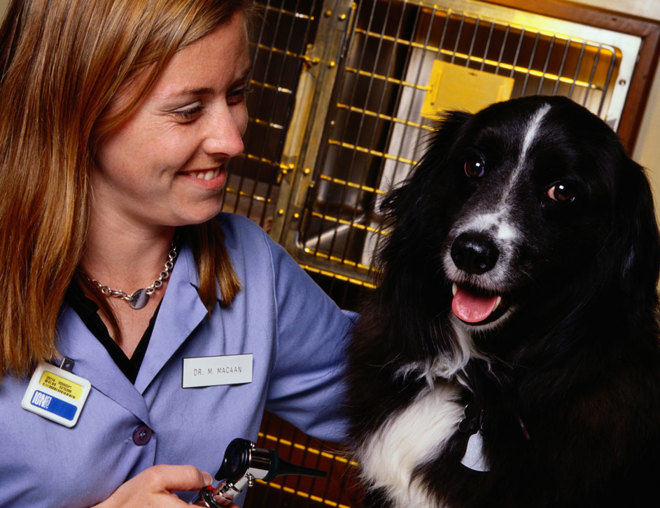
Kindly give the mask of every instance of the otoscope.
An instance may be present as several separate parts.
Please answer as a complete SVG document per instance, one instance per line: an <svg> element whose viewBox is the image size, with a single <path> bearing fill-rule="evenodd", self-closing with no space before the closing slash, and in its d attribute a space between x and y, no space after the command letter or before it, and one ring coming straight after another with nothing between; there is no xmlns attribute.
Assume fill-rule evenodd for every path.
<svg viewBox="0 0 660 508"><path fill-rule="evenodd" d="M196 503L202 502L207 508L221 508L215 498L230 501L246 487L252 487L256 479L268 482L277 476L296 474L322 478L326 476L326 472L291 464L278 457L276 450L257 448L255 443L246 439L236 438L230 442L225 451L221 466L215 476L215 480L225 480L216 487L209 486L201 490Z"/></svg>

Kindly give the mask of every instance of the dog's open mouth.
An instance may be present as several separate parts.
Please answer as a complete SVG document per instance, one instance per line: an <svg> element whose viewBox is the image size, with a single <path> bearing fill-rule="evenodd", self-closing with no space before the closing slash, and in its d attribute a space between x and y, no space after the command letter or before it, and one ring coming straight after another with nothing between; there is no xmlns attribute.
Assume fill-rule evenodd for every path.
<svg viewBox="0 0 660 508"><path fill-rule="evenodd" d="M475 325L479 325L491 323L497 320L506 312L507 308L501 295L486 292L472 287L460 286L454 283L452 287L453 296L452 305L452 310L455 316L465 323Z"/></svg>

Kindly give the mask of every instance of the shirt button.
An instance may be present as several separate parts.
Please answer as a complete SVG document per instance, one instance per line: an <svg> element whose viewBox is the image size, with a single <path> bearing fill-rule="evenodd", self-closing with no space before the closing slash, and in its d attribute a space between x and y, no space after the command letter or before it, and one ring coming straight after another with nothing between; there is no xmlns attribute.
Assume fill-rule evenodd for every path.
<svg viewBox="0 0 660 508"><path fill-rule="evenodd" d="M153 433L152 429L151 429L146 425L143 424L136 427L133 433L132 438L135 444L139 446L143 446L147 444L150 440Z"/></svg>

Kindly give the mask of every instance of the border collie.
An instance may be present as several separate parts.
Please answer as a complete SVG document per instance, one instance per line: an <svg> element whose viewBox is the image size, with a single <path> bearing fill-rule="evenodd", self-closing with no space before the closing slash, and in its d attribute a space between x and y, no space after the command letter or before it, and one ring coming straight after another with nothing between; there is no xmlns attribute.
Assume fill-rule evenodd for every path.
<svg viewBox="0 0 660 508"><path fill-rule="evenodd" d="M364 309L349 350L349 398L353 447L366 488L365 505L377 507L552 507L657 506L660 501L660 382L656 288L660 263L660 246L650 188L641 168L627 157L617 136L604 122L584 108L563 97L526 97L492 105L476 114L450 112L430 140L429 149L406 183L389 195L384 206L391 231L378 256L382 279Z"/></svg>

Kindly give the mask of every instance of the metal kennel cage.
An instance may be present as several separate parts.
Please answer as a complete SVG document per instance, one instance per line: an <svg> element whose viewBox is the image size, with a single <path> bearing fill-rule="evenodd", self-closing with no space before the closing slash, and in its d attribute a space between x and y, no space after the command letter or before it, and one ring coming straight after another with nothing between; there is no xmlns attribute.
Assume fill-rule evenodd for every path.
<svg viewBox="0 0 660 508"><path fill-rule="evenodd" d="M498 100L534 94L565 95L582 104L617 129L627 147L631 149L647 91L646 77L654 72L660 36L659 24L579 8L571 9L556 1L492 0L488 3L466 0L254 0L256 15L252 30L253 71L248 106L250 114L245 155L232 162L222 210L246 215L264 227L344 307L352 307L356 295L374 285L373 253L386 235L378 206L388 191L404 180L419 159L426 137L444 110L455 109L473 111ZM352 484L352 465L334 446L315 441L270 415L265 415L259 446L275 447L284 459L332 472L329 481L290 478L252 489L247 506L358 506L359 496ZM524 5L534 5L537 12L523 11Z"/></svg>

